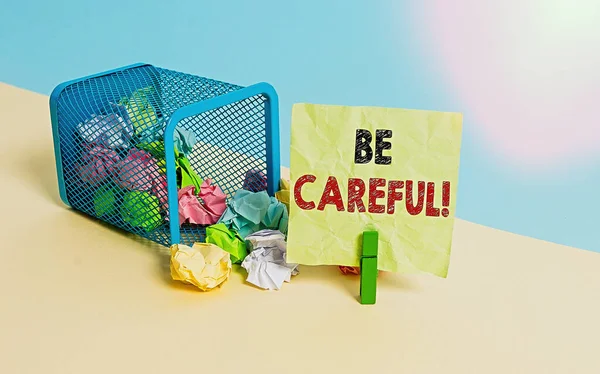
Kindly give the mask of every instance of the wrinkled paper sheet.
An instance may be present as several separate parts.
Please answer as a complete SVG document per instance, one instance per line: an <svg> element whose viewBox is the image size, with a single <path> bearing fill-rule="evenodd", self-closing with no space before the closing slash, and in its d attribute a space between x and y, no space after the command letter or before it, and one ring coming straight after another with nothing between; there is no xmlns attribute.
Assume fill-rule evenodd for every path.
<svg viewBox="0 0 600 374"><path fill-rule="evenodd" d="M383 108L295 104L292 113L291 148L291 191L287 254L287 261L307 265L331 265L360 266L362 231L376 229L379 233L378 269L385 271L408 273L429 273L446 278L449 265L454 221L462 126L462 114L454 113ZM406 200L397 201L395 213L375 214L343 211L338 212L334 205L327 205L324 210L301 210L294 198L294 186L298 178L307 174L316 176L316 182L303 184L302 199L318 204L329 176L336 176L346 209L348 194L348 178L360 178L366 182L365 204L368 208L369 178L384 178L388 180L414 180L414 199L417 200L417 181L430 181L436 184L435 207L441 208L442 181L451 182L449 217L429 217L424 214L409 215L405 207ZM376 165L374 160L366 164L354 164L356 131L360 128L370 130L373 135L372 147L375 154L375 129L392 129L393 135L388 141L393 145L382 153L393 157L390 165ZM377 203L387 205L387 184L382 188L386 193Z"/></svg>

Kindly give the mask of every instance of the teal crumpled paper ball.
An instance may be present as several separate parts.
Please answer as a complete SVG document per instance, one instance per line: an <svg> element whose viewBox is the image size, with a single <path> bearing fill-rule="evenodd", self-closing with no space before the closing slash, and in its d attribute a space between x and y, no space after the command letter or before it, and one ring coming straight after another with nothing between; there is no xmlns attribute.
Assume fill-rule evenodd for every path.
<svg viewBox="0 0 600 374"><path fill-rule="evenodd" d="M186 156L189 156L193 149L197 141L195 133L179 126L176 126L174 132L174 142L175 148Z"/></svg>
<svg viewBox="0 0 600 374"><path fill-rule="evenodd" d="M219 222L224 224L229 228L235 230L244 240L246 236L263 229L274 229L286 234L288 225L288 214L286 206L275 198L268 195L266 191L254 192L241 189L236 192L228 204L227 208Z"/></svg>

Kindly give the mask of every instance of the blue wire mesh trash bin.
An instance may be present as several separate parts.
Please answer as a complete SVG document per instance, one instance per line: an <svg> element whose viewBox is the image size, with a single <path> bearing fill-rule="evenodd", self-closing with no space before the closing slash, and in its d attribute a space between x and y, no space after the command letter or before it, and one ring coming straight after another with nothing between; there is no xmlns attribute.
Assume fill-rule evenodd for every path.
<svg viewBox="0 0 600 374"><path fill-rule="evenodd" d="M137 64L59 84L51 94L50 107L60 196L65 204L92 217L166 246L177 243L190 245L205 239L205 226L186 223L180 225L178 210L178 186L184 178L194 181L209 179L221 189L228 199L240 188L256 191L266 190L272 197L277 190L280 176L278 118L278 100L274 88L265 82L245 87L156 67L148 64ZM196 143L185 152L187 137L193 137Z"/></svg>

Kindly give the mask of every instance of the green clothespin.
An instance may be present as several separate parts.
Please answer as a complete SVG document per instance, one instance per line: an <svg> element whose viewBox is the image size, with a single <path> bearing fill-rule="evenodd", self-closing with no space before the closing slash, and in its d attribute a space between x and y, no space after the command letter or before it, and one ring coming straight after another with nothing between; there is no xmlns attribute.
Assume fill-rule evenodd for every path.
<svg viewBox="0 0 600 374"><path fill-rule="evenodd" d="M377 266L378 246L378 231L363 231L362 254L360 264L360 300L361 304L375 304L376 300L376 294L378 270Z"/></svg>

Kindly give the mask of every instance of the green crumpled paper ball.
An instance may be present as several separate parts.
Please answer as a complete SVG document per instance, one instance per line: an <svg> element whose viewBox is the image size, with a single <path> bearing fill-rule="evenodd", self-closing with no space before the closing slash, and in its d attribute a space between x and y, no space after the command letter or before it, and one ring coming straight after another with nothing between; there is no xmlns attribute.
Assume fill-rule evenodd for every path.
<svg viewBox="0 0 600 374"><path fill-rule="evenodd" d="M120 100L118 104L125 106L130 120L135 130L135 134L138 136L149 136L148 131L159 121L155 110L151 103L151 95L155 92L152 86L139 89L133 92L130 97L125 97Z"/></svg>
<svg viewBox="0 0 600 374"><path fill-rule="evenodd" d="M151 154L156 160L157 166L160 172L164 174L166 173L166 167L165 152L164 143L161 141L154 141L152 142L143 142L138 144L137 148L144 150Z"/></svg>
<svg viewBox="0 0 600 374"><path fill-rule="evenodd" d="M184 188L190 185L194 185L196 193L199 193L203 180L193 169L188 158L175 147L175 159L177 178L177 188ZM153 142L143 143L138 144L138 148L145 150L151 154L156 158L159 171L165 175L166 172L165 150L163 141L157 141Z"/></svg>
<svg viewBox="0 0 600 374"><path fill-rule="evenodd" d="M247 250L245 241L234 231L229 229L223 222L206 227L206 243L214 244L221 248L230 254L232 263L237 264L242 262L247 255Z"/></svg>
<svg viewBox="0 0 600 374"><path fill-rule="evenodd" d="M132 191L125 194L121 208L121 216L123 221L134 227L139 227L144 229L145 231L150 232L158 227L162 223L163 219L160 213L160 203L157 197L142 191Z"/></svg>
<svg viewBox="0 0 600 374"><path fill-rule="evenodd" d="M116 209L115 204L116 200L115 193L114 189L109 186L103 186L98 189L95 193L93 199L94 208L95 212L98 217L106 215L112 215Z"/></svg>

